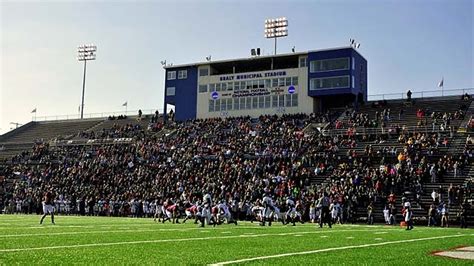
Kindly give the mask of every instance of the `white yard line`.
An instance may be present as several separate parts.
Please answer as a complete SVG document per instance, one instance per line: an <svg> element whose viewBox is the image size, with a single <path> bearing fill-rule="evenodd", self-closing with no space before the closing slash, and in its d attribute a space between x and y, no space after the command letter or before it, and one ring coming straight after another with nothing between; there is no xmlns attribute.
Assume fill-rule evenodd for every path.
<svg viewBox="0 0 474 266"><path fill-rule="evenodd" d="M96 243L70 245L54 246L33 247L27 248L22 248L0 249L0 253L13 252L23 251L44 250L60 249L73 248L96 247L107 246L126 245L137 244L156 243L173 242L180 242L202 240L224 239L241 238L265 237L270 236L284 236L302 234L309 234L332 233L347 232L368 231L360 229L356 230L345 230L323 231L302 231L298 232L278 233L271 233L248 235L223 236L188 238L169 239L147 240L116 242Z"/></svg>
<svg viewBox="0 0 474 266"><path fill-rule="evenodd" d="M136 230L115 230L103 231L105 230L99 231L88 231L68 232L54 232L48 233L28 234L16 234L4 235L0 235L0 239L3 238L13 238L22 237L41 236L45 236L64 235L68 235L89 234L99 234L112 233L133 232L133 233L138 232L156 232L160 230L142 229L138 229Z"/></svg>
<svg viewBox="0 0 474 266"><path fill-rule="evenodd" d="M279 254L273 255L256 257L237 260L220 262L214 264L210 264L210 266L213 266L242 263L245 262L262 260L276 258L294 256L299 255L303 255L341 250L363 248L368 247L379 246L404 243L430 240L439 239L459 237L468 236L474 236L474 234L468 234L460 235L452 235L433 237L421 238L391 241L377 243L347 246L322 249L314 250L299 252Z"/></svg>

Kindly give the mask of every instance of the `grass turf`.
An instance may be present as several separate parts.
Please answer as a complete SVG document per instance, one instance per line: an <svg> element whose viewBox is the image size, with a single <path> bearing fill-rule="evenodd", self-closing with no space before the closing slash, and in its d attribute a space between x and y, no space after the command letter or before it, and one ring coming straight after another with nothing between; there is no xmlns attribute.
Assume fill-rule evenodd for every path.
<svg viewBox="0 0 474 266"><path fill-rule="evenodd" d="M324 265L333 264L358 265L362 264L379 265L400 265L404 264L433 265L447 264L452 265L472 265L472 260L452 259L430 255L434 251L445 250L461 246L474 246L474 230L470 229L417 227L412 231L406 231L399 227L355 225L336 225L331 229L327 228L319 229L313 224L286 226L276 223L271 227L261 227L256 223L243 222L238 225L223 225L215 227L199 228L189 220L187 224L154 223L152 219L62 216L56 216L56 225L51 225L48 216L43 226L38 225L40 216L12 215L0 215L0 264L108 264L112 265L121 264L210 264L266 256L268 258L242 262L238 264L292 265L317 264ZM302 251L315 251L318 253L291 255ZM408 242L401 241L433 237L433 239ZM279 254L289 254L282 257L270 257ZM342 251L331 249L345 247ZM387 242L396 242L380 245Z"/></svg>

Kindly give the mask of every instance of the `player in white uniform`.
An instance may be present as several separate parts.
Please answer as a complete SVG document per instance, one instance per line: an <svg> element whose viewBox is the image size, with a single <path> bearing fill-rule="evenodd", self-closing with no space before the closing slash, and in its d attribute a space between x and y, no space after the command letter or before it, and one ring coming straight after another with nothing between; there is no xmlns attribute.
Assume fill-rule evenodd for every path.
<svg viewBox="0 0 474 266"><path fill-rule="evenodd" d="M284 216L283 218L280 210L277 203L273 202L274 212L273 211L273 216L275 221L281 221L284 225Z"/></svg>
<svg viewBox="0 0 474 266"><path fill-rule="evenodd" d="M205 193L203 197L203 199L201 215L200 220L201 218L201 227L204 227L206 223L208 225L210 224L211 216L212 198L210 194L209 193Z"/></svg>
<svg viewBox="0 0 474 266"><path fill-rule="evenodd" d="M287 211L285 215L286 217L286 223L287 225L290 221L294 224L292 225L295 226L296 210L295 207L295 203L293 199L294 198L289 197L286 201Z"/></svg>
<svg viewBox="0 0 474 266"><path fill-rule="evenodd" d="M16 214L20 214L21 213L22 205L22 200L18 199L16 201Z"/></svg>
<svg viewBox="0 0 474 266"><path fill-rule="evenodd" d="M410 230L413 229L412 213L411 206L410 202L405 198L402 198L402 200L404 208L404 219L407 227L406 230Z"/></svg>
<svg viewBox="0 0 474 266"><path fill-rule="evenodd" d="M309 218L311 223L315 223L316 221L316 206L314 202L312 203L311 203L309 211Z"/></svg>
<svg viewBox="0 0 474 266"><path fill-rule="evenodd" d="M224 219L228 224L230 223L235 223L233 224L237 225L237 220L233 220L229 209L227 204L226 204L225 200L222 200L220 204L219 203L217 207L218 209L217 219L219 223L220 224Z"/></svg>
<svg viewBox="0 0 474 266"><path fill-rule="evenodd" d="M263 198L262 200L264 209L262 215L262 220L260 225L265 226L265 222L268 221L268 225L271 226L273 218L274 210L273 201L271 197L270 198L269 193L266 193Z"/></svg>
<svg viewBox="0 0 474 266"><path fill-rule="evenodd" d="M158 222L162 221L161 220L161 217L163 213L163 206L160 200L158 199L156 199L155 202L155 208L154 221L156 222L158 218Z"/></svg>

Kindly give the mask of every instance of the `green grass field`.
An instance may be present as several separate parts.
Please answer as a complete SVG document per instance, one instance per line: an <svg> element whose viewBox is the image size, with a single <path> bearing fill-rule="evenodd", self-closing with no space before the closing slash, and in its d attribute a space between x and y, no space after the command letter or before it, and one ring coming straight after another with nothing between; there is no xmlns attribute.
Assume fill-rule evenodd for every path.
<svg viewBox="0 0 474 266"><path fill-rule="evenodd" d="M473 265L473 260L453 259L430 255L432 251L446 250L461 246L474 246L474 230L454 228L449 229L417 227L412 231L406 231L398 227L354 225L337 225L330 229L326 228L320 229L313 224L307 224L294 226L283 226L279 223L271 227L261 227L254 223L243 222L238 225L223 225L215 227L199 228L191 222L186 224L155 223L152 219L56 216L56 225L51 225L48 216L43 226L38 225L40 216L0 215L0 265L23 264L98 264L102 265L145 264L224 264L305 265L350 264L355 265L366 264L401 265L405 264L432 265Z"/></svg>

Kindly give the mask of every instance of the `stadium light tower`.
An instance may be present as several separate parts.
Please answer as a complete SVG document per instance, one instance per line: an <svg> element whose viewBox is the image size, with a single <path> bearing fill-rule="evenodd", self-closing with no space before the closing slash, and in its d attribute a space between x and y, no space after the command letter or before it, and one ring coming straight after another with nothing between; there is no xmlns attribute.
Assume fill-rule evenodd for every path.
<svg viewBox="0 0 474 266"><path fill-rule="evenodd" d="M274 44L275 56L277 53L277 38L288 36L288 21L286 17L279 17L281 18L271 19L266 19L265 22L265 36L268 40L268 38L273 38L274 40Z"/></svg>
<svg viewBox="0 0 474 266"><path fill-rule="evenodd" d="M83 80L82 97L80 118L83 119L84 101L85 88L86 68L86 62L90 60L94 60L96 59L96 55L97 47L93 44L89 44L91 45L84 45L78 46L78 58L77 56L78 61L84 61Z"/></svg>

